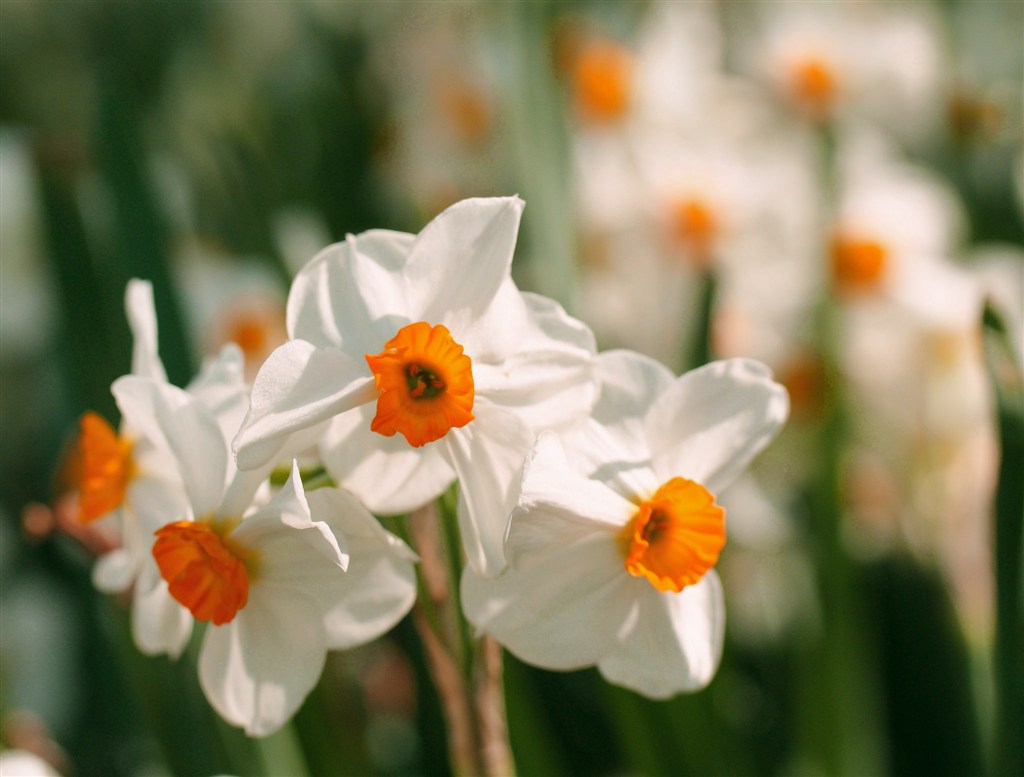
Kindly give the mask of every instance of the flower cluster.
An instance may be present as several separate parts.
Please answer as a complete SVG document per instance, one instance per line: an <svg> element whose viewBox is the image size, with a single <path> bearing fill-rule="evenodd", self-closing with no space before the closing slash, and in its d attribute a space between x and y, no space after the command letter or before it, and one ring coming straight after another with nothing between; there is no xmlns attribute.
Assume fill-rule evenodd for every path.
<svg viewBox="0 0 1024 777"><path fill-rule="evenodd" d="M417 555L374 517L410 513L458 485L457 518L466 564L461 586L466 619L529 663L562 669L596 665L608 679L656 698L699 688L712 679L721 655L725 605L714 567L725 541L725 510L716 497L773 438L789 412L787 394L761 363L743 359L716 362L680 377L649 358L625 350L597 354L592 332L550 299L518 290L509 273L524 202L511 197L462 201L442 212L417 235L374 229L325 248L296 274L287 300L287 341L269 355L248 387L241 349L228 344L184 390L169 383L157 352L157 329L150 285L140 280L129 284L125 303L135 342L132 372L112 384L123 422L116 431L95 413L82 417L79 444L80 520L115 522L122 546L99 559L94 580L105 591L133 590L132 629L137 646L148 654L181 655L197 622L205 624L198 666L201 687L218 714L255 737L274 732L290 718L319 679L327 651L366 643L392 628L415 604ZM304 478L311 458L328 477Z"/></svg>

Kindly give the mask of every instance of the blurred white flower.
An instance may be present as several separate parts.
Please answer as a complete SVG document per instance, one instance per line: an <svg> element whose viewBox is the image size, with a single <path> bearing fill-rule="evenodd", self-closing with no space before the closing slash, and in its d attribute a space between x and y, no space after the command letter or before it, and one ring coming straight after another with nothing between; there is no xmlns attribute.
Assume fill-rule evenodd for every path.
<svg viewBox="0 0 1024 777"><path fill-rule="evenodd" d="M815 121L843 123L863 118L881 123L889 132L913 140L934 129L941 115L939 98L943 65L943 33L938 15L926 4L820 3L765 2L759 4L760 22L750 42L742 47L744 69L771 86L782 102Z"/></svg>
<svg viewBox="0 0 1024 777"><path fill-rule="evenodd" d="M476 570L493 574L504 566L500 537L513 502L513 481L538 429L569 423L589 411L595 392L591 377L594 346L591 332L549 299L519 292L508 274L523 202L515 197L466 200L444 211L417 236L381 230L366 232L323 250L294 279L288 305L289 342L274 352L256 378L249 412L234 444L240 468L257 468L291 450L295 432L319 433L322 460L335 480L359 496L376 513L402 513L437 497L457 476L460 483L459 520L469 562Z"/></svg>
<svg viewBox="0 0 1024 777"><path fill-rule="evenodd" d="M572 669L595 664L607 679L658 699L706 686L719 666L724 626L724 603L719 579L713 568L725 541L724 511L712 494L728 486L775 435L787 416L787 395L761 364L747 360L716 362L677 378L661 365L635 353L612 351L598 357L603 390L592 417L561 437L552 431L542 434L525 464L518 506L510 518L505 545L510 568L498 578L483 579L467 569L462 582L463 603L468 619L526 662L553 669Z"/></svg>
<svg viewBox="0 0 1024 777"><path fill-rule="evenodd" d="M214 355L227 343L235 343L243 352L247 378L251 379L270 353L287 339L285 323L285 292L280 278L264 263L254 258L228 256L198 237L184 239L176 253L174 268L192 338L204 355Z"/></svg>

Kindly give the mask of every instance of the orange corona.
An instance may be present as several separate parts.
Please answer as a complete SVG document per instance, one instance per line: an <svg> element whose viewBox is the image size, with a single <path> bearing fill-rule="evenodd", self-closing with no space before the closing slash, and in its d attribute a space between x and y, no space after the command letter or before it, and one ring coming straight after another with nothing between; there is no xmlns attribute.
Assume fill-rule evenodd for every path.
<svg viewBox="0 0 1024 777"><path fill-rule="evenodd" d="M837 94L837 83L834 71L827 62L814 58L809 58L795 64L792 70L792 87L796 100L820 117L828 113Z"/></svg>
<svg viewBox="0 0 1024 777"><path fill-rule="evenodd" d="M132 455L133 446L131 441L119 437L109 423L98 414L90 411L80 418L80 434L78 439L75 477L79 494L78 520L82 523L88 523L101 517L120 507L124 500L126 491L135 471Z"/></svg>
<svg viewBox="0 0 1024 777"><path fill-rule="evenodd" d="M839 237L832 242L832 263L833 275L836 287L841 292L863 292L870 291L880 286L886 267L887 252L881 244L872 240L862 240Z"/></svg>
<svg viewBox="0 0 1024 777"><path fill-rule="evenodd" d="M230 547L212 526L204 522L182 521L169 524L157 531L152 553L163 578L167 581L170 593L179 603L188 608L196 619L219 625L230 622L248 601L249 573L240 553Z"/></svg>
<svg viewBox="0 0 1024 777"><path fill-rule="evenodd" d="M411 446L418 447L441 438L451 429L464 426L473 420L474 388L471 359L466 355L445 326L417 322L401 328L395 336L385 344L385 350L378 355L365 355L379 393L376 415L371 423L371 430L388 437L400 431Z"/></svg>
<svg viewBox="0 0 1024 777"><path fill-rule="evenodd" d="M648 501L644 501L620 535L625 551L625 568L633 576L646 578L657 590L677 592L697 582L714 566L725 543L724 509L715 503L714 496L697 482L677 477L665 482Z"/></svg>
<svg viewBox="0 0 1024 777"><path fill-rule="evenodd" d="M676 238L687 248L695 264L702 265L710 261L711 247L718 229L718 224L715 212L703 200L696 198L683 198L674 202L672 208L672 221Z"/></svg>
<svg viewBox="0 0 1024 777"><path fill-rule="evenodd" d="M610 122L622 116L626 111L629 101L629 85L632 67L632 57L628 49L611 41L599 41L586 46L580 51L574 64L573 77L576 108L584 119L596 122Z"/></svg>

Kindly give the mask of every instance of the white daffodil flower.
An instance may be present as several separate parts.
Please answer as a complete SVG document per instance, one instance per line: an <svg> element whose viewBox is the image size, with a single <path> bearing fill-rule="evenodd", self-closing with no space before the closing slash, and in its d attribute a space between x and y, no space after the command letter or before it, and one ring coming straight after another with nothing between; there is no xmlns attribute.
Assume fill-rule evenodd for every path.
<svg viewBox="0 0 1024 777"><path fill-rule="evenodd" d="M152 532L161 524L153 524L150 518L157 520L183 506L181 483L169 451L144 434L145 420L135 417L134 408L119 404L123 419L118 431L98 414L89 411L81 418L75 478L79 496L79 522L88 523L110 516L116 523L121 546L101 557L93 569L94 585L106 592L121 592L133 584L149 556ZM237 346L225 346L217 359L208 363L187 390L211 408L226 435L238 428L246 408L247 390L242 375L242 358ZM126 287L125 308L133 340L131 374L163 383L168 381L157 349L157 325L151 283L133 278Z"/></svg>
<svg viewBox="0 0 1024 777"><path fill-rule="evenodd" d="M524 465L521 494L509 522L505 546L510 568L498 578L484 579L467 570L462 582L463 605L470 621L525 661L545 668L566 670L596 664L606 679L657 699L706 686L719 666L724 628L724 602L719 579L713 568L725 541L724 509L715 503L715 494L732 482L781 427L788 413L787 395L761 363L740 359L712 363L677 378L660 364L632 352L612 351L598 358L603 389L593 415L568 434L543 433Z"/></svg>
<svg viewBox="0 0 1024 777"><path fill-rule="evenodd" d="M146 420L148 437L162 441L173 454L189 504L181 514L167 514L152 546L154 580L142 586L147 596L136 599L133 626L139 647L179 652L191 633L193 619L208 622L199 659L200 683L210 703L224 719L253 736L266 736L287 722L319 679L328 649L350 647L377 637L406 615L415 598L414 555L401 541L384 531L354 497L332 488L305 496L296 463L285 486L265 504L254 498L270 467L239 473L233 466L225 435L204 403L177 387L129 375L114 385L120 402Z"/></svg>
<svg viewBox="0 0 1024 777"><path fill-rule="evenodd" d="M509 275L523 202L517 197L466 200L446 209L417 235L381 230L368 231L326 248L296 276L289 296L287 322L291 340L272 353L255 380L249 412L233 444L240 469L256 468L295 451L295 433L325 424L319 452L330 475L377 513L405 513L440 495L457 476L460 484L459 519L469 563L482 574L496 574L504 565L501 535L514 502L513 481L538 430L575 421L590 410L596 391L592 378L594 343L590 330L545 297L519 292Z"/></svg>

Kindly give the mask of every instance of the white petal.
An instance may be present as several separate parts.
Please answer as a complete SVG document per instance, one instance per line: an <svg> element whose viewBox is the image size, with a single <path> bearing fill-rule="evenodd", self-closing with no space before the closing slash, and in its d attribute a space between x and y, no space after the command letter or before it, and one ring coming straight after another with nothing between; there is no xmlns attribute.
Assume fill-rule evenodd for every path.
<svg viewBox="0 0 1024 777"><path fill-rule="evenodd" d="M152 542L153 533L168 523L192 518L190 512L191 508L182 484L172 478L176 473L153 472L147 469L131 481L127 489L126 500L131 506L130 520L125 521L125 543L129 543L132 532L128 528L134 525L146 544L144 555L148 555Z"/></svg>
<svg viewBox="0 0 1024 777"><path fill-rule="evenodd" d="M479 575L491 576L499 573L506 566L502 545L509 514L515 502L515 491L524 460L533 442L533 435L517 417L478 398L473 407L475 419L464 427L450 430L443 438L449 461L459 478L458 517L462 540L468 562Z"/></svg>
<svg viewBox="0 0 1024 777"><path fill-rule="evenodd" d="M287 306L287 325L290 338L304 340L320 347L340 347L353 357L379 353L388 339L402 326L408 324L404 269L414 239L414 235L384 230L372 230L346 239L325 249L300 270L292 283Z"/></svg>
<svg viewBox="0 0 1024 777"><path fill-rule="evenodd" d="M168 380L158 353L158 334L152 286L149 281L133 279L128 282L125 293L125 308L129 324L133 337L133 345L131 373L163 382Z"/></svg>
<svg viewBox="0 0 1024 777"><path fill-rule="evenodd" d="M266 589L258 583L251 587L249 601L232 621L222 626L207 626L199 662L200 683L207 698L216 711L231 724L244 728L247 735L261 737L275 732L296 712L319 678L325 661L326 653L321 612L311 599L274 588Z"/></svg>
<svg viewBox="0 0 1024 777"><path fill-rule="evenodd" d="M512 530L516 531L516 521L527 518L535 523L533 530L537 535L550 528L550 542L545 545L537 544L538 551L526 567L509 569L496 578L480 578L469 567L464 571L461 589L463 608L468 619L481 631L492 635L519 658L534 665L551 669L573 669L594 664L611 650L633 625L637 608L636 589L629 584L634 581L624 569L622 556L614 533L607 531L580 532L578 525L567 526L561 515L537 510L529 514L517 510L512 516ZM575 538L565 543L566 536Z"/></svg>
<svg viewBox="0 0 1024 777"><path fill-rule="evenodd" d="M600 394L593 412L594 420L612 429L631 453L642 454L648 453L642 430L642 421L654 401L670 387L675 377L671 371L659 362L642 354L625 350L612 350L600 354L597 358L597 372L600 385Z"/></svg>
<svg viewBox="0 0 1024 777"><path fill-rule="evenodd" d="M596 348L593 335L585 325L569 316L556 302L537 295L523 294L530 316L530 326L519 334L518 348L497 365L474 364L475 391L498 405L512 410L536 432L547 428L566 427L590 412L597 395L597 384L594 373Z"/></svg>
<svg viewBox="0 0 1024 777"><path fill-rule="evenodd" d="M549 545L566 545L577 541L596 531L615 534L625 525L636 510L636 506L626 500L602 482L589 479L571 468L559 439L555 433L542 433L524 465L516 520L510 522L505 544L505 551L509 563L520 569L529 564L530 560L546 552Z"/></svg>
<svg viewBox="0 0 1024 777"><path fill-rule="evenodd" d="M307 495L312 517L327 524L337 536L343 537L351 558L346 573L317 589L327 612L325 620L328 646L333 649L343 649L366 643L388 631L411 609L416 597L415 555L401 540L387 532L355 497L340 489L320 488Z"/></svg>
<svg viewBox="0 0 1024 777"><path fill-rule="evenodd" d="M649 449L644 426L645 415L657 397L671 385L674 377L668 369L653 359L631 351L616 350L601 353L597 360L597 370L600 383L600 395L591 417L566 434L565 443L571 458L584 473L605 483L627 498L633 499L646 497L660 485L651 468Z"/></svg>
<svg viewBox="0 0 1024 777"><path fill-rule="evenodd" d="M227 343L221 350L217 358L208 362L197 377L187 386L186 391L209 409L218 423L226 440L230 440L238 430L248 408L249 390L244 378L244 356L240 348L234 343Z"/></svg>
<svg viewBox="0 0 1024 777"><path fill-rule="evenodd" d="M134 591L131 624L134 642L140 651L147 655L166 654L176 659L186 647L192 632L193 620L191 613L171 596L166 583L161 577L154 561L146 565Z"/></svg>
<svg viewBox="0 0 1024 777"><path fill-rule="evenodd" d="M317 348L306 341L294 340L275 350L261 368L254 383L249 411L233 444L239 469L254 469L273 460L285 446L290 435L374 399L377 395L365 361L360 365L338 350L327 348Z"/></svg>
<svg viewBox="0 0 1024 777"><path fill-rule="evenodd" d="M599 662L598 667L604 677L610 682L630 688L651 698L665 699L682 692L699 690L708 684L717 670L721 658L725 621L724 600L719 579L712 569L700 581L677 594L659 592L642 579L635 579L635 584L647 588L640 600L640 608L635 627L626 639Z"/></svg>
<svg viewBox="0 0 1024 777"><path fill-rule="evenodd" d="M291 475L283 487L268 503L242 520L229 535L231 540L256 551L260 559L258 574L260 581L269 585L291 587L301 591L309 576L319 576L341 574L348 563L348 554L326 524L311 519L309 507L303 491L297 463L293 462Z"/></svg>
<svg viewBox="0 0 1024 777"><path fill-rule="evenodd" d="M137 573L139 556L130 552L127 548L118 548L105 554L98 559L93 567L91 576L94 586L101 592L110 594L122 592L130 586Z"/></svg>
<svg viewBox="0 0 1024 777"><path fill-rule="evenodd" d="M370 424L376 412L375 404L368 404L333 419L320 444L320 456L325 467L337 483L355 494L374 514L387 515L407 513L435 499L455 480L455 472L444 457L443 443L437 442L413 449L401 435L384 436L370 430Z"/></svg>
<svg viewBox="0 0 1024 777"><path fill-rule="evenodd" d="M219 427L208 410L196 400L177 387L134 376L125 376L115 381L112 389L123 412L130 410L145 420L146 432L156 438L163 437L175 460L195 515L200 516L211 514L218 505L224 492L228 457L227 447Z"/></svg>
<svg viewBox="0 0 1024 777"><path fill-rule="evenodd" d="M656 401L647 414L645 426L655 471L661 483L677 475L697 481L714 493L726 488L774 437L788 416L788 396L784 388L772 380L770 371L761 363L747 359L731 359L711 363L682 376Z"/></svg>
<svg viewBox="0 0 1024 777"><path fill-rule="evenodd" d="M453 333L463 330L485 312L501 286L508 277L524 202L517 197L467 199L451 206L431 221L418 235L410 251L405 267L408 297L408 312L411 320L446 324Z"/></svg>
<svg viewBox="0 0 1024 777"><path fill-rule="evenodd" d="M154 542L153 533L168 522L191 519L191 510L182 485L165 480L162 476L144 472L134 478L127 488L125 509L120 511L121 547L101 557L93 568L92 577L95 587L107 593L119 593L129 588L147 561L150 561L150 551ZM168 466L173 467L173 463L169 461Z"/></svg>

